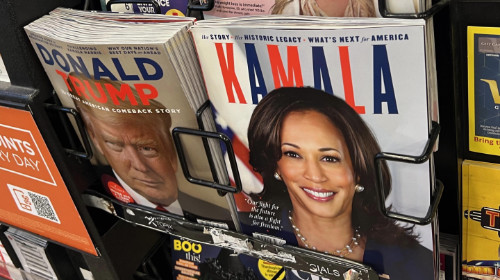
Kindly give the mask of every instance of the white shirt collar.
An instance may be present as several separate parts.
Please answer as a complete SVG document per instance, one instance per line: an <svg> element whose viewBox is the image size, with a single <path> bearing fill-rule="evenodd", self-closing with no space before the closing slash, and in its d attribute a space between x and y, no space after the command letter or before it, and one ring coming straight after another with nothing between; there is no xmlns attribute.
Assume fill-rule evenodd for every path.
<svg viewBox="0 0 500 280"><path fill-rule="evenodd" d="M128 193L134 200L137 204L145 206L152 208L157 208L158 204L153 203L148 200L144 197L135 191L122 180L114 170L113 171L113 172L115 176L121 185ZM176 200L168 206L163 206L168 212L182 216L183 216L183 212L180 204L178 200Z"/></svg>

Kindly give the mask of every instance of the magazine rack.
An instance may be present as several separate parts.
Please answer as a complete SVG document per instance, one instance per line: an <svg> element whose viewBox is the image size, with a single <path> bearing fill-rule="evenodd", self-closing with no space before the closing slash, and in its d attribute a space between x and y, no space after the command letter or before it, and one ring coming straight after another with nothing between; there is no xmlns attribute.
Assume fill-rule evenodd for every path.
<svg viewBox="0 0 500 280"><path fill-rule="evenodd" d="M375 271L366 265L329 255L289 245L275 245L259 239L250 237L244 234L191 222L173 215L138 205L126 204L97 192L87 191L83 196L87 205L104 211L128 222L195 242L227 248L237 252L272 262L279 265L293 269L309 271L309 264L313 263L323 267L327 270L340 270L341 275L351 269L356 270L362 279L380 279ZM190 177L186 159L179 135L184 134L198 136L204 138L214 138L223 141L227 148L229 158L234 158L233 150L227 136L221 133L177 127L173 129L174 140L185 176L193 183L208 187L216 188L223 193L229 192L233 193L241 191L241 182L235 187L229 186ZM437 185L431 200L431 204L425 217L415 217L392 212L385 208L385 197L382 193L383 189L379 184L378 188L380 207L381 211L388 217L402 221L421 225L430 223L434 218L443 189L443 185L437 180ZM384 153L379 153L374 160L378 163L382 161L398 161L413 164L417 164L425 162L429 159L439 133L439 125L434 122L432 131L423 153L419 156ZM240 182L236 163L232 161L231 165L236 182ZM211 154L207 148L207 157L212 160ZM203 110L208 107L204 105Z"/></svg>
<svg viewBox="0 0 500 280"><path fill-rule="evenodd" d="M407 215L391 211L386 207L386 200L384 192L382 169L382 165L383 161L393 161L414 164L419 164L428 161L430 156L433 152L439 133L440 127L438 123L434 122L433 121L430 136L421 155L417 156L413 156L383 152L379 153L375 156L375 161L377 172L377 182L379 205L380 211L387 217L406 222L422 225L429 224L435 216L444 188L443 184L439 180L435 180L436 184L432 189L434 190L427 213L424 217L418 217L410 215Z"/></svg>
<svg viewBox="0 0 500 280"><path fill-rule="evenodd" d="M150 208L139 205L126 204L96 192L87 192L83 197L87 205L100 209L127 222L194 242L217 246L231 250L235 252L268 261L281 266L298 270L309 271L310 263L320 266L326 271L338 270L342 275L352 269L359 273L360 279L366 280L379 279L377 274L371 267L352 261L318 252L287 245L275 245L246 235L241 233L191 222L179 217Z"/></svg>
<svg viewBox="0 0 500 280"><path fill-rule="evenodd" d="M82 220L97 252L97 256L79 250L61 241L49 239L52 250L46 253L53 258L56 272L59 268L66 274L60 279L80 279L78 267L91 271L96 279L130 279L142 263L146 261L147 255L157 250L164 237L162 234L131 225L115 218L96 216L95 209L87 207L81 197L82 191L93 185L96 179L87 159L92 155L86 152L80 152L79 141L72 140L77 138L68 121L60 112L72 115L76 113L56 105L56 101L50 99L50 94L42 93L30 88L11 86L4 87L0 82L0 106L31 112L54 160L71 196L70 198L78 211L79 216L74 218ZM22 230L30 231L29 223ZM3 221L1 222L9 226L14 226ZM46 102L52 102L49 106ZM129 245L123 247L124 243ZM77 120L79 115L75 115ZM127 232L126 236L122 232ZM71 261L71 265L67 264Z"/></svg>
<svg viewBox="0 0 500 280"><path fill-rule="evenodd" d="M70 115L73 117L77 125L80 134L84 133L83 121L81 117L75 109L63 107L55 104L45 103L44 105L46 109ZM68 147L65 147L65 151L69 154L73 155L80 158L87 159L92 159L93 153L91 147L90 142L87 137L82 139L84 147L83 151L78 151L73 143L72 148ZM69 129L66 125L64 129Z"/></svg>
<svg viewBox="0 0 500 280"><path fill-rule="evenodd" d="M172 130L172 134L174 141L177 150L184 175L189 182L199 185L217 189L218 191L236 193L240 192L242 189L242 185L237 166L236 159L229 137L221 133L212 132L191 129L187 128L177 127ZM191 176L180 136L182 134L199 136L206 140L206 138L214 138L223 141L228 151L228 155L236 186L234 187L230 185L222 185L215 181L211 181L196 178ZM213 159L208 151L207 154L213 172L213 165L214 167ZM218 177L213 173L214 180ZM208 149L207 144L204 149Z"/></svg>
<svg viewBox="0 0 500 280"><path fill-rule="evenodd" d="M180 217L135 204L125 204L102 193L87 188L82 195L85 205L102 210L128 223L195 242L219 246L252 256L260 258L289 268L308 271L305 264L312 262L333 269L346 271L354 267L367 275L371 275L366 279L379 279L374 277L372 268L340 258L288 245L278 246L259 239L250 237L244 234L223 229L215 228L210 224L205 225L192 222ZM232 145L228 136L222 133L205 131L201 117L204 111L210 108L210 102L206 101L196 113L200 129L193 129L181 127L175 127L172 131L173 138L184 175L189 182L205 187L214 188L222 195L228 193L238 193L243 189ZM440 127L436 122L433 126L423 152L417 156L381 152L374 157L377 169L377 188L379 207L380 211L387 217L412 224L424 225L431 223L434 219L441 196L444 188L442 183L437 179L426 215L422 218L390 211L386 206L380 167L383 161L394 161L412 164L419 164L428 161L438 138ZM223 142L226 148L234 179L235 186L220 184L217 175L213 173L214 182L193 177L188 167L187 157L180 135L187 135L201 137L204 143L206 155L213 171L215 165L212 153L207 142L207 138L216 139ZM67 153L87 159L92 154L90 147L84 144L85 148L75 149L66 148ZM54 110L73 115L76 119L80 118L78 112L61 106L45 104L45 107ZM83 139L89 138L81 122L76 122ZM299 262L291 263L289 257ZM225 235L218 239L217 235ZM303 265L300 261L304 261Z"/></svg>
<svg viewBox="0 0 500 280"><path fill-rule="evenodd" d="M236 157L233 150L231 142L228 136L219 132L206 132L199 119L200 129L198 130L178 127L173 129L174 140L183 171L186 177L190 182L207 187L215 188L222 192L239 193L242 188L237 165L235 159ZM179 135L183 134L192 135L202 137L206 142L206 138L211 138L218 139L224 142L230 162L236 186L221 185L217 182L212 182L192 177L189 171L185 153ZM424 217L419 217L393 212L386 206L381 166L383 161L391 161L402 162L410 164L420 164L429 160L439 135L440 127L438 123L433 122L429 138L426 143L424 150L419 156L406 155L383 152L378 153L374 159L377 171L377 177L376 184L380 211L387 217L409 223L423 225L431 223L436 214L438 205L444 189L443 183L436 179L436 186L432 188L434 191L431 198L430 205ZM205 146L207 157L212 166L214 165L209 146ZM197 115L200 116L204 110L210 106L205 104L198 110Z"/></svg>
<svg viewBox="0 0 500 280"><path fill-rule="evenodd" d="M87 207L84 202L81 195L84 190L96 183L97 179L88 160L91 156L89 148L82 148L82 143L69 121L68 114L78 122L78 116L72 111L60 107L51 85L28 39L23 30L23 26L59 6L72 8L80 4L79 0L62 1L53 0L49 1L25 1L21 4L17 1L3 1L0 11L0 24L3 28L0 32L0 51L11 83L0 82L0 107L28 115L36 125L42 139L39 143L47 146L48 152L54 163L64 185L57 186L68 190L68 203L73 205L71 208L76 212L75 221L81 220L91 240L90 246L95 248L95 255L77 249L60 240L53 240L44 236L56 250L47 253L54 261L54 269L65 273L61 279L83 279L80 269L90 271L95 279L132 279L135 272L148 262L148 257L157 250L159 245L165 237L163 234L127 223L109 215L96 216L96 209ZM32 232L35 225L29 221L22 224L22 229ZM6 226L13 227L2 218L10 216L2 213L0 222ZM9 199L3 195L0 200ZM75 235L68 239L81 237ZM89 145L83 140L83 146ZM1 120L5 120L3 114Z"/></svg>
<svg viewBox="0 0 500 280"><path fill-rule="evenodd" d="M309 271L299 262L291 264L287 256L291 256L296 260L309 260L304 263L316 263L328 268L334 269L358 267L366 273L368 279L379 279L371 268L339 258L292 246L279 246L239 233L191 222L181 218L138 205L125 204L99 192L87 191L83 196L87 205L104 211L129 223L193 241L228 248L241 253L260 258L294 269ZM232 146L227 136L221 133L206 131L200 119L198 119L199 129L193 129L177 127L173 129L172 133L184 175L188 181L198 185L217 189L221 195L228 193L236 193L241 191L241 182ZM184 134L201 137L204 143L207 157L211 165L213 181L209 181L193 177L188 167L183 145L179 137ZM444 187L440 180L436 181L427 214L423 217L416 217L390 211L385 205L385 197L382 184L378 178L377 183L379 208L382 213L389 218L414 224L424 225L431 223L434 219ZM206 138L216 139L223 142L227 149L235 184L234 186L221 184L214 167L215 165ZM439 125L434 123L424 151L419 156L384 153L379 154L373 159L378 165L384 161L396 161L411 164L419 164L429 160L440 131ZM428 18L445 6L449 1L443 0L428 11L414 15L395 15L385 12L380 13L387 17L424 18ZM209 101L197 111L198 118L209 105ZM380 9L386 10L385 4ZM222 234L223 238L219 238Z"/></svg>
<svg viewBox="0 0 500 280"><path fill-rule="evenodd" d="M66 117L59 118L58 129L63 127L63 131L55 131L55 125L47 118L39 118L46 124L47 130L44 134L52 146L62 173L66 175L76 203L88 225L100 254L100 258L72 252L71 254L87 263L96 279L125 279L115 271L121 259L129 257L132 252L121 256L108 247L99 228L93 224L95 220L88 212L87 206L101 210L118 219L118 229L110 229L115 236L123 233L123 229L146 229L140 233L155 240L166 234L227 248L295 269L307 271L310 263L320 264L326 268L348 270L354 267L363 273L363 279L378 279L377 274L370 267L340 258L292 246L278 246L236 232L190 222L184 219L138 205L125 204L88 188L90 178L86 178L86 173L82 172L88 164L88 159L92 157L92 152L86 136L81 138L82 143L76 140L75 132ZM220 194L233 193L241 191L241 182L233 152L230 152L231 163L235 186L220 184L213 167L213 162L206 138L213 138L224 142L228 151L232 151L232 145L225 134L206 131L200 122L200 129L175 128L173 134L184 174L189 181L207 187L218 189ZM25 77L21 75L22 71L14 71L13 83L29 87L28 91L33 93L31 102L35 101L38 105L35 110L36 114L47 115L59 112L71 115L79 125L79 134L86 135L80 117L76 111L62 107L54 99L47 105L47 100L51 95L50 85L44 76L41 82L24 82ZM196 135L203 138L207 156L211 163L214 182L193 178L188 170L180 136L181 134ZM388 217L412 223L429 224L434 217L444 186L438 180L426 217L406 216L391 212L384 206L384 196L381 191L382 186L378 186L380 210ZM439 126L434 126L424 151L420 156L402 155L383 153L378 155L376 161L391 160L406 162L412 164L418 164L428 159L439 133ZM384 0L379 1L382 16L390 17L428 18L446 5L450 0L442 0L426 12L414 15L401 15L387 13ZM213 6L213 0L191 3L188 12L210 10ZM11 106L16 103L9 97L4 97L3 104ZM36 73L43 73L43 69L36 65ZM209 106L208 102L200 109L200 113ZM33 62L37 59L32 56L27 58ZM65 142L64 149L61 149L61 142ZM150 3L155 1L144 1L144 3ZM13 56L7 60L14 60ZM128 265L119 265L123 268ZM15 52L13 47L10 51ZM154 244L149 247L154 248Z"/></svg>

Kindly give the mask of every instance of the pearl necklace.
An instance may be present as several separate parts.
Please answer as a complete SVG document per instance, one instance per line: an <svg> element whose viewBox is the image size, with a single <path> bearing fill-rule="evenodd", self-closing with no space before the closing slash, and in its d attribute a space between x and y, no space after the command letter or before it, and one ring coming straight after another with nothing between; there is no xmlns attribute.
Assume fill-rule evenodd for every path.
<svg viewBox="0 0 500 280"><path fill-rule="evenodd" d="M359 232L359 227L357 227L354 231L353 237L352 238L349 243L342 248L343 249L336 250L332 252L326 251L324 251L324 253L336 256L343 258L352 253L353 251L359 244L358 240L362 237L361 236ZM307 243L307 239L301 234L300 230L295 224L291 214L290 210L289 213L288 217L295 232L295 234L305 246L305 248L311 249L317 251L318 251L316 247L312 246Z"/></svg>

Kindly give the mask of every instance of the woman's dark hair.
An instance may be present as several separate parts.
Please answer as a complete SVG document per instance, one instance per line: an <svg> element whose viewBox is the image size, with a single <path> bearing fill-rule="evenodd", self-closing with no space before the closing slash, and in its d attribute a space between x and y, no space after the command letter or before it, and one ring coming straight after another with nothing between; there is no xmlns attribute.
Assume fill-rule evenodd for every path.
<svg viewBox="0 0 500 280"><path fill-rule="evenodd" d="M387 218L380 213L377 202L375 165L374 160L375 155L381 151L376 139L370 129L358 114L343 100L320 90L308 87L283 87L270 92L259 102L252 115L248 129L248 136L250 155L250 163L256 171L261 174L265 182L274 182L270 184L265 184L264 192L269 191L265 189L271 185L276 189L279 185L286 189L285 184L281 181L274 180L273 175L277 168L277 163L282 156L280 135L283 121L290 112L315 111L325 115L342 133L350 155L357 183L365 187L363 192L355 194L352 209L352 224L360 227L360 232L369 238L384 242L393 243L397 240L403 244L412 245L417 243L417 236L413 234L413 227L400 227L392 220ZM390 193L391 185L391 177L387 165L383 162L382 171L384 190L386 196Z"/></svg>

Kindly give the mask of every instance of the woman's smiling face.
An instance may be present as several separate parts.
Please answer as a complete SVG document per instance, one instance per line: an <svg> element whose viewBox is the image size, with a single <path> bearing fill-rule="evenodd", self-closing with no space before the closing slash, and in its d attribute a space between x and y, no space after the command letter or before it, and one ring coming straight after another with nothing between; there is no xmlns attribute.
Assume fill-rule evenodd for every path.
<svg viewBox="0 0 500 280"><path fill-rule="evenodd" d="M285 117L281 130L281 148L282 156L278 163L277 171L286 185L293 205L294 211L325 218L345 217L350 218L352 210L352 202L354 195L355 184L354 173L349 152L343 135L333 123L324 115L318 112L311 111L291 112Z"/></svg>

